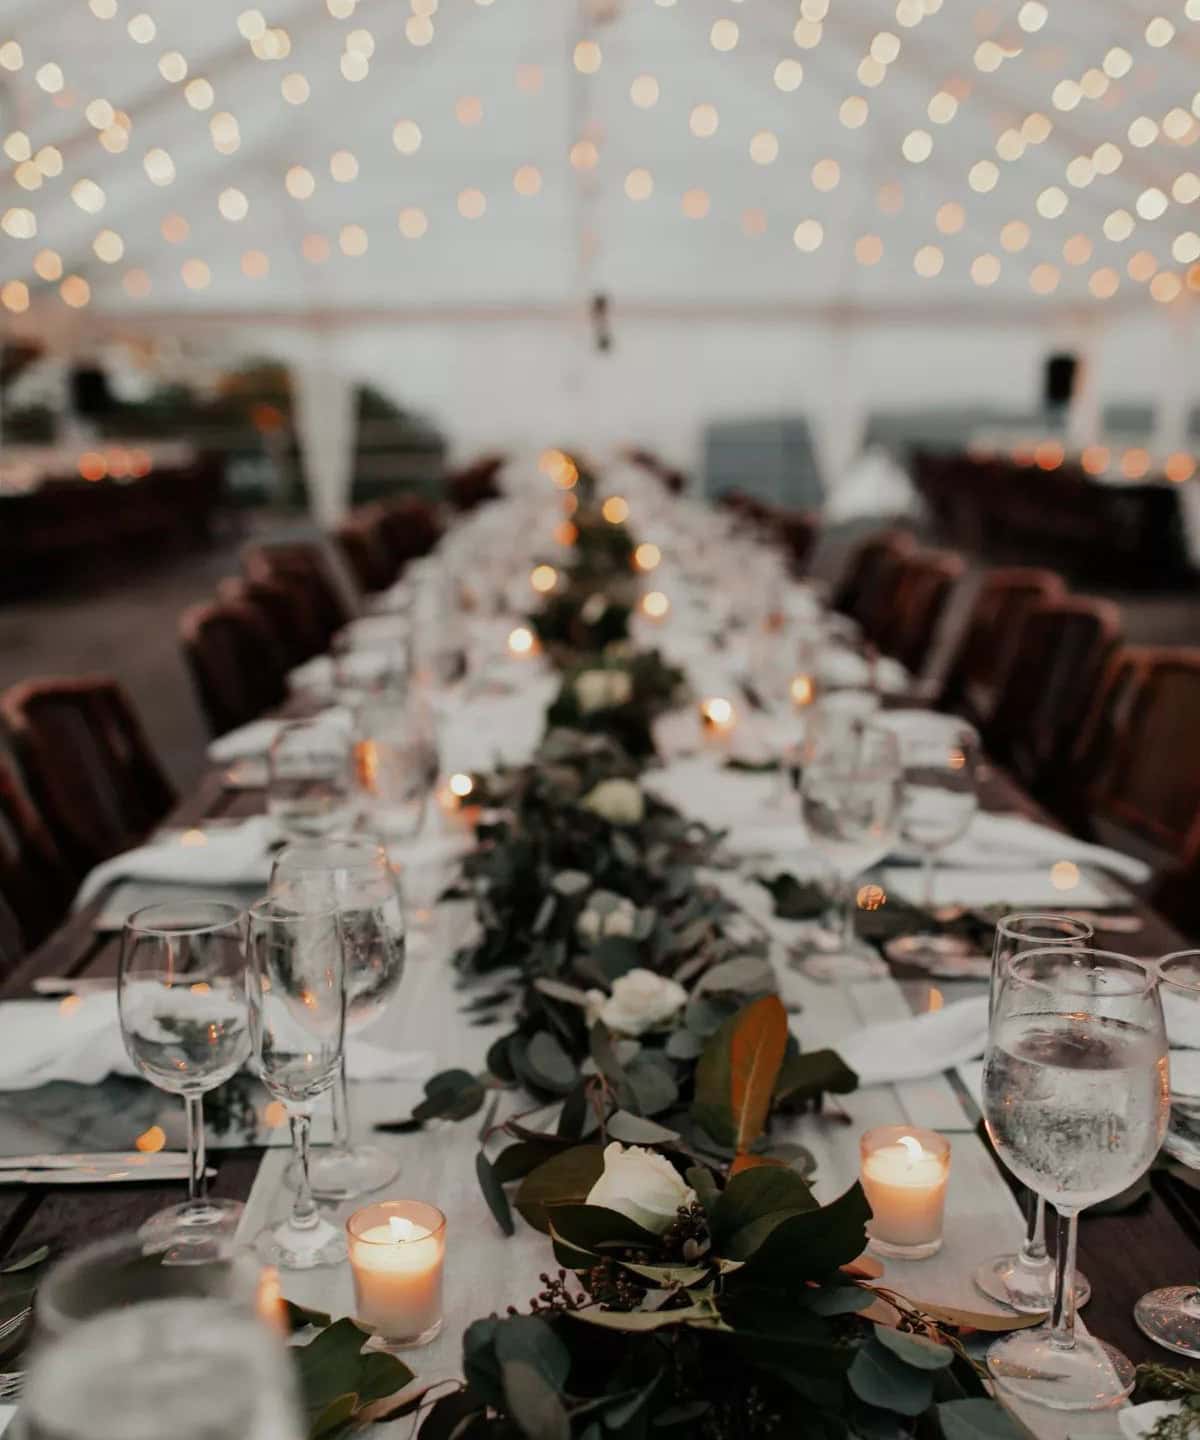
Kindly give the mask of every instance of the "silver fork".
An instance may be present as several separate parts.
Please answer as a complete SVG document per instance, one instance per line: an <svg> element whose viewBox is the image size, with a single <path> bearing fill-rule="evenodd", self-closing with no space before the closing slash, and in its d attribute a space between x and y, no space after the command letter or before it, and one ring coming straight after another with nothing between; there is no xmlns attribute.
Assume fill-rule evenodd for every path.
<svg viewBox="0 0 1200 1440"><path fill-rule="evenodd" d="M0 1401L9 1401L19 1399L21 1395L25 1378L25 1371L0 1373Z"/></svg>
<svg viewBox="0 0 1200 1440"><path fill-rule="evenodd" d="M0 1341L7 1339L21 1328L32 1314L32 1306L27 1306L0 1324Z"/></svg>

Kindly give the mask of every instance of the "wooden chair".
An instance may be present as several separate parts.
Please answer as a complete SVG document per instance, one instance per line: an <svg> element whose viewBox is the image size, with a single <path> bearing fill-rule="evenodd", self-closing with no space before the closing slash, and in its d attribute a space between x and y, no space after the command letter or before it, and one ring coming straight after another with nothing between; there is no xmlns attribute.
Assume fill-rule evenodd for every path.
<svg viewBox="0 0 1200 1440"><path fill-rule="evenodd" d="M869 610L881 573L887 571L899 559L911 554L916 548L915 538L907 532L893 529L868 537L851 554L834 591L832 602L834 609L861 621Z"/></svg>
<svg viewBox="0 0 1200 1440"><path fill-rule="evenodd" d="M380 526L380 518L372 507L347 517L334 531L334 539L361 590L366 594L384 591L396 578L399 567L393 559L390 548Z"/></svg>
<svg viewBox="0 0 1200 1440"><path fill-rule="evenodd" d="M804 574L820 534L820 522L818 517L806 511L778 509L774 512L772 523L786 550L792 572L797 575Z"/></svg>
<svg viewBox="0 0 1200 1440"><path fill-rule="evenodd" d="M895 578L895 591L888 619L877 642L885 653L898 660L916 677L923 672L951 595L965 572L965 562L956 552L928 551L903 559Z"/></svg>
<svg viewBox="0 0 1200 1440"><path fill-rule="evenodd" d="M46 826L10 766L0 760L0 978L26 948L36 947L65 917L76 889L77 877L72 874Z"/></svg>
<svg viewBox="0 0 1200 1440"><path fill-rule="evenodd" d="M324 631L313 610L305 586L286 575L279 575L273 580L247 580L241 577L229 577L218 584L218 595L221 600L252 607L269 630L286 669L292 669L325 650Z"/></svg>
<svg viewBox="0 0 1200 1440"><path fill-rule="evenodd" d="M398 573L402 573L409 562L427 554L434 549L442 533L442 528L436 507L429 501L418 495L405 495L376 507L375 526L381 541Z"/></svg>
<svg viewBox="0 0 1200 1440"><path fill-rule="evenodd" d="M103 860L142 841L174 805L176 797L121 686L109 677L45 678L21 683L0 695L0 716L8 729L34 799L68 862L81 874Z"/></svg>
<svg viewBox="0 0 1200 1440"><path fill-rule="evenodd" d="M991 755L1009 765L1026 785L1034 789L1065 762L1077 738L1120 635L1121 617L1117 606L1109 602L1080 596L1033 604L1019 627L1000 696L982 734Z"/></svg>
<svg viewBox="0 0 1200 1440"><path fill-rule="evenodd" d="M192 606L179 618L179 633L184 656L212 734L219 736L281 704L286 697L285 664L270 629L259 611L249 605L227 601L216 604Z"/></svg>
<svg viewBox="0 0 1200 1440"><path fill-rule="evenodd" d="M1009 663L1013 657L1017 633L1029 609L1036 604L1063 598L1067 588L1057 573L1041 568L1010 567L990 570L984 578L953 661L945 679L939 701L942 708L962 711L976 726L984 726L994 710Z"/></svg>
<svg viewBox="0 0 1200 1440"><path fill-rule="evenodd" d="M1128 716L1120 731L1111 760L1097 784L1090 801L1092 830L1100 841L1136 851L1158 865L1180 865L1186 861L1200 810L1200 757L1195 744L1200 728L1200 648L1162 647L1143 651L1143 673L1128 703Z"/></svg>
<svg viewBox="0 0 1200 1440"><path fill-rule="evenodd" d="M321 633L321 650L327 649L332 636L354 618L353 608L335 583L320 544L295 542L294 543L248 546L243 551L243 570L248 580L273 582L290 581L303 590Z"/></svg>

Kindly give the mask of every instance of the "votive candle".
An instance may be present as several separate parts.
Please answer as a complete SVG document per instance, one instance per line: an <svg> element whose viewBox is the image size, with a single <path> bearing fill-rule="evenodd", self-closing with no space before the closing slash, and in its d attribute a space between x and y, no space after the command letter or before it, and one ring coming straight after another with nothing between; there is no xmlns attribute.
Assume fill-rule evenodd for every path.
<svg viewBox="0 0 1200 1440"><path fill-rule="evenodd" d="M417 1201L382 1201L354 1212L347 1222L348 1254L353 1276L356 1307L355 1318L390 1348L408 1348L430 1343L441 1330L446 1220L440 1209Z"/></svg>
<svg viewBox="0 0 1200 1440"><path fill-rule="evenodd" d="M873 1215L867 1227L871 1248L884 1256L911 1259L925 1259L941 1250L946 1190L950 1165L950 1143L935 1131L903 1125L872 1128L860 1138L861 1183Z"/></svg>

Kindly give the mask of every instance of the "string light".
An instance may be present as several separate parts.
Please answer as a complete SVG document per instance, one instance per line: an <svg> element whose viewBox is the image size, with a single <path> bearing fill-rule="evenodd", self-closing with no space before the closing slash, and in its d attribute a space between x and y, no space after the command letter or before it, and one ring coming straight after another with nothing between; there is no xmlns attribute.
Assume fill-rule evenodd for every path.
<svg viewBox="0 0 1200 1440"><path fill-rule="evenodd" d="M692 134L698 138L708 138L715 134L719 126L719 116L716 107L709 103L703 103L695 106L692 110L689 117L689 128Z"/></svg>
<svg viewBox="0 0 1200 1440"><path fill-rule="evenodd" d="M309 82L301 72L293 72L284 76L281 82L281 94L286 102L293 105L303 104L310 98L311 90Z"/></svg>
<svg viewBox="0 0 1200 1440"><path fill-rule="evenodd" d="M358 258L365 254L368 248L369 240L366 230L361 225L354 223L343 225L339 232L339 247L344 255L351 258Z"/></svg>
<svg viewBox="0 0 1200 1440"><path fill-rule="evenodd" d="M0 290L0 302L7 309L15 313L22 313L28 309L30 301L28 287L22 282L18 280L11 280L4 283Z"/></svg>
<svg viewBox="0 0 1200 1440"><path fill-rule="evenodd" d="M630 87L630 99L635 106L641 109L650 109L658 102L660 96L659 82L652 75L644 74L635 78Z"/></svg>
<svg viewBox="0 0 1200 1440"><path fill-rule="evenodd" d="M33 267L38 277L48 282L58 281L62 276L64 267L61 257L56 251L47 248L40 250L34 258Z"/></svg>
<svg viewBox="0 0 1200 1440"><path fill-rule="evenodd" d="M855 243L854 252L856 260L859 264L868 267L873 266L881 261L884 251L882 240L878 235L868 234L859 237Z"/></svg>
<svg viewBox="0 0 1200 1440"><path fill-rule="evenodd" d="M791 93L798 89L803 80L803 65L797 60L788 58L782 60L776 65L773 75L774 83L777 89L786 93Z"/></svg>
<svg viewBox="0 0 1200 1440"><path fill-rule="evenodd" d="M765 211L755 206L744 210L741 217L741 227L744 235L749 238L758 238L765 234L768 228L768 218Z"/></svg>
<svg viewBox="0 0 1200 1440"><path fill-rule="evenodd" d="M684 192L682 199L681 206L684 216L690 219L703 219L708 215L711 203L709 195L703 189L693 188Z"/></svg>
<svg viewBox="0 0 1200 1440"><path fill-rule="evenodd" d="M481 218L486 211L487 205L486 198L482 191L476 188L466 188L460 192L457 202L458 213L465 219L474 220Z"/></svg>
<svg viewBox="0 0 1200 1440"><path fill-rule="evenodd" d="M285 175L285 188L291 197L298 200L306 200L314 194L316 186L315 178L305 166L295 165L288 169Z"/></svg>
<svg viewBox="0 0 1200 1440"><path fill-rule="evenodd" d="M944 265L944 254L938 246L932 245L927 245L919 248L914 257L913 266L916 273L923 278L933 278L940 274Z"/></svg>
<svg viewBox="0 0 1200 1440"><path fill-rule="evenodd" d="M143 162L145 173L152 183L160 187L172 183L176 177L175 165L169 153L161 147L154 147L146 153Z"/></svg>
<svg viewBox="0 0 1200 1440"><path fill-rule="evenodd" d="M807 219L800 222L793 231L793 242L796 248L804 253L812 253L819 249L824 240L824 230L822 225L817 219Z"/></svg>
<svg viewBox="0 0 1200 1440"><path fill-rule="evenodd" d="M1088 287L1091 294L1097 299L1109 299L1118 292L1120 282L1119 276L1116 270L1110 267L1100 267L1089 278Z"/></svg>
<svg viewBox="0 0 1200 1440"><path fill-rule="evenodd" d="M203 259L193 258L184 262L181 268L181 277L185 286L189 289L196 290L206 289L211 282L211 269Z"/></svg>
<svg viewBox="0 0 1200 1440"><path fill-rule="evenodd" d="M901 150L905 159L914 164L923 163L931 155L933 148L932 136L925 130L912 130L904 138L901 145Z"/></svg>
<svg viewBox="0 0 1200 1440"><path fill-rule="evenodd" d="M331 256L331 247L326 237L313 233L305 236L301 246L301 252L304 259L310 263L315 264L325 263Z"/></svg>
<svg viewBox="0 0 1200 1440"><path fill-rule="evenodd" d="M955 118L958 108L958 99L951 93L945 90L940 90L933 95L927 105L927 115L931 122L938 124L948 124Z"/></svg>
<svg viewBox="0 0 1200 1440"><path fill-rule="evenodd" d="M869 106L866 98L856 95L852 95L843 100L839 110L839 121L846 129L856 129L861 127L869 117Z"/></svg>
<svg viewBox="0 0 1200 1440"><path fill-rule="evenodd" d="M626 176L624 183L624 192L630 200L639 202L650 198L653 193L654 185L653 178L649 170L642 167L637 167L630 171Z"/></svg>
<svg viewBox="0 0 1200 1440"><path fill-rule="evenodd" d="M1091 241L1085 234L1077 233L1068 238L1063 245L1063 258L1069 264L1077 266L1085 264L1091 259L1093 252L1093 246Z"/></svg>
<svg viewBox="0 0 1200 1440"><path fill-rule="evenodd" d="M75 182L71 189L71 197L77 206L86 213L95 214L104 208L106 197L102 188L94 181L86 177Z"/></svg>
<svg viewBox="0 0 1200 1440"><path fill-rule="evenodd" d="M601 67L603 58L600 46L596 42L589 40L583 40L575 45L573 55L573 61L575 68L579 73L587 75L595 74Z"/></svg>
<svg viewBox="0 0 1200 1440"><path fill-rule="evenodd" d="M939 231L945 235L952 235L961 231L965 224L965 211L961 205L956 202L945 202L938 210L935 219L935 223Z"/></svg>
<svg viewBox="0 0 1200 1440"><path fill-rule="evenodd" d="M422 131L415 121L405 119L397 122L393 129L393 144L399 153L406 156L411 156L419 150L422 142Z"/></svg>
<svg viewBox="0 0 1200 1440"><path fill-rule="evenodd" d="M542 190L543 182L540 170L532 164L526 164L517 168L514 174L513 181L514 189L518 195L528 198L536 197Z"/></svg>
<svg viewBox="0 0 1200 1440"><path fill-rule="evenodd" d="M398 227L401 235L407 239L420 239L428 230L428 221L425 212L418 207L406 207L400 211L398 219Z"/></svg>
<svg viewBox="0 0 1200 1440"><path fill-rule="evenodd" d="M837 161L830 158L824 158L814 164L810 173L811 182L814 188L820 192L827 193L837 188L841 177L840 167Z"/></svg>
<svg viewBox="0 0 1200 1440"><path fill-rule="evenodd" d="M1006 223L1002 228L1000 234L1000 242L1002 247L1010 253L1019 253L1029 244L1031 233L1030 227L1024 221L1014 220Z"/></svg>
<svg viewBox="0 0 1200 1440"><path fill-rule="evenodd" d="M477 96L465 96L459 98L455 105L455 115L459 123L465 127L470 127L480 123L483 117L483 107L482 102Z"/></svg>
<svg viewBox="0 0 1200 1440"><path fill-rule="evenodd" d="M749 152L752 159L756 164L764 166L774 163L779 153L779 143L778 138L772 131L766 130L757 131L752 137L749 146Z"/></svg>
<svg viewBox="0 0 1200 1440"><path fill-rule="evenodd" d="M575 170L588 170L596 167L599 161L599 152L597 146L591 140L580 140L573 145L569 153L569 162Z"/></svg>
<svg viewBox="0 0 1200 1440"><path fill-rule="evenodd" d="M242 272L247 278L254 279L264 278L268 275L270 266L269 258L266 253L260 250L251 250L244 253L241 258L240 267Z"/></svg>
<svg viewBox="0 0 1200 1440"><path fill-rule="evenodd" d="M122 238L114 231L110 229L104 229L99 232L93 241L93 250L99 260L110 264L119 262L124 256L125 247Z"/></svg>
<svg viewBox="0 0 1200 1440"><path fill-rule="evenodd" d="M975 257L970 268L971 279L977 286L984 287L992 286L998 279L1001 272L1001 262L994 254L985 253Z"/></svg>
<svg viewBox="0 0 1200 1440"><path fill-rule="evenodd" d="M225 219L232 222L239 222L245 218L249 210L249 202L244 192L234 187L229 187L222 191L218 198L218 209L221 216Z"/></svg>
<svg viewBox="0 0 1200 1440"><path fill-rule="evenodd" d="M89 303L91 296L90 284L83 277L76 275L69 275L61 283L59 289L59 296L65 304L72 308L83 308Z"/></svg>
<svg viewBox="0 0 1200 1440"><path fill-rule="evenodd" d="M343 149L336 151L331 155L329 165L331 176L337 183L349 183L357 179L359 172L358 161L352 152Z"/></svg>
<svg viewBox="0 0 1200 1440"><path fill-rule="evenodd" d="M723 53L731 51L737 46L739 39L739 28L736 22L731 19L723 18L714 22L710 30L710 43L713 49Z"/></svg>

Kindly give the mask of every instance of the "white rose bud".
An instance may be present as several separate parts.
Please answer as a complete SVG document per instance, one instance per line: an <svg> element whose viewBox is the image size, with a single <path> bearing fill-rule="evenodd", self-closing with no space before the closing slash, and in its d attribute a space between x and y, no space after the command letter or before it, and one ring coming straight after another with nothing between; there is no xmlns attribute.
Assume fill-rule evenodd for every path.
<svg viewBox="0 0 1200 1440"><path fill-rule="evenodd" d="M625 779L611 779L598 783L581 801L582 806L614 824L621 825L639 824L644 814L644 798L640 788L635 782Z"/></svg>
<svg viewBox="0 0 1200 1440"><path fill-rule="evenodd" d="M652 1233L663 1234L676 1219L678 1209L695 1203L696 1195L664 1157L644 1147L626 1146L614 1140L604 1150L604 1171L587 1196L587 1203L617 1211Z"/></svg>
<svg viewBox="0 0 1200 1440"><path fill-rule="evenodd" d="M586 939L594 939L599 936L601 929L601 917L595 910L586 909L580 913L577 922L577 932Z"/></svg>
<svg viewBox="0 0 1200 1440"><path fill-rule="evenodd" d="M603 933L607 936L614 936L627 937L633 934L636 923L636 909L627 902L623 906L611 912L603 921Z"/></svg>
<svg viewBox="0 0 1200 1440"><path fill-rule="evenodd" d="M610 708L615 708L628 703L632 696L632 680L628 671L622 670L614 670L606 672L608 677L608 696L607 703Z"/></svg>
<svg viewBox="0 0 1200 1440"><path fill-rule="evenodd" d="M587 714L607 708L610 703L609 696L609 680L608 673L602 670L589 670L581 673L574 683L574 693L581 712Z"/></svg>
<svg viewBox="0 0 1200 1440"><path fill-rule="evenodd" d="M659 975L647 969L638 967L617 978L613 983L611 992L598 1016L612 1032L627 1036L637 1037L672 1020L687 1002L687 993L683 986L671 978Z"/></svg>

